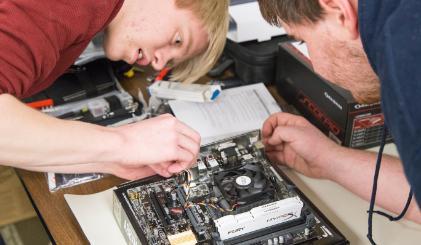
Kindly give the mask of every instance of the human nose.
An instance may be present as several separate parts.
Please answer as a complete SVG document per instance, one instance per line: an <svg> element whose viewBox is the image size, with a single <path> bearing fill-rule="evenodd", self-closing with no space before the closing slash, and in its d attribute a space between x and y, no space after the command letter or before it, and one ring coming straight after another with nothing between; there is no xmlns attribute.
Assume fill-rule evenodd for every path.
<svg viewBox="0 0 421 245"><path fill-rule="evenodd" d="M161 70L167 65L168 59L168 54L160 50L157 50L154 55L154 59L152 63L152 67L156 70Z"/></svg>

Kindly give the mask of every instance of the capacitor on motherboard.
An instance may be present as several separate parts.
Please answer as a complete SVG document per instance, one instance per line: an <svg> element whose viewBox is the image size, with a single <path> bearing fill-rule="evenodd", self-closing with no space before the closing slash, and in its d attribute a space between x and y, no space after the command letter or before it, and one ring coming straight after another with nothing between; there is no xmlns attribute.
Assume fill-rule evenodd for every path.
<svg viewBox="0 0 421 245"><path fill-rule="evenodd" d="M209 199L211 203L217 203L218 202L218 198L216 197L210 197Z"/></svg>
<svg viewBox="0 0 421 245"><path fill-rule="evenodd" d="M219 206L226 210L229 210L231 207L227 200L225 199L221 199L218 203Z"/></svg>
<svg viewBox="0 0 421 245"><path fill-rule="evenodd" d="M171 200L175 202L177 201L177 194L175 190L174 190L172 191L171 192Z"/></svg>
<svg viewBox="0 0 421 245"><path fill-rule="evenodd" d="M287 244L292 244L293 242L293 235L290 233L289 233L285 235L284 238L284 243Z"/></svg>
<svg viewBox="0 0 421 245"><path fill-rule="evenodd" d="M174 207L178 206L177 195L176 191L174 190L169 193L170 204L173 208Z"/></svg>

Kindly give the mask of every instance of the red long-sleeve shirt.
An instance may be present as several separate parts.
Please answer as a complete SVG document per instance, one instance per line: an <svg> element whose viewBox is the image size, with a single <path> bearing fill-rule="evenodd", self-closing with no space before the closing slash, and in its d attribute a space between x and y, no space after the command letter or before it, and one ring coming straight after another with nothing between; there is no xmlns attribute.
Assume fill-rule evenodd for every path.
<svg viewBox="0 0 421 245"><path fill-rule="evenodd" d="M87 46L96 33L104 29L116 15L122 6L123 0L4 0L0 0L0 93L8 93L20 98L28 97L46 88L71 65Z"/></svg>

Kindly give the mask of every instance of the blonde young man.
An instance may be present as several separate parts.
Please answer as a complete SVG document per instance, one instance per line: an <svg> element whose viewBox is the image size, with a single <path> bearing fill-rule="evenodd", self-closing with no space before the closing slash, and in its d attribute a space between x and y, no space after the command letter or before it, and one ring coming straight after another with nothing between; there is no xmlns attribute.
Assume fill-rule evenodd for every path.
<svg viewBox="0 0 421 245"><path fill-rule="evenodd" d="M183 81L193 81L207 72L214 63L222 51L228 26L228 0L89 0L63 1L6 0L0 2L0 115L0 164L36 171L48 171L70 173L100 172L113 174L128 179L135 179L157 173L164 176L169 176L184 169L194 162L199 149L200 137L196 132L170 115L166 115L134 124L117 128L107 128L80 122L55 119L27 107L16 99L30 96L46 88L73 63L97 32L105 31L104 49L108 58L142 66L150 65L159 71L170 62L175 65L174 78Z"/></svg>
<svg viewBox="0 0 421 245"><path fill-rule="evenodd" d="M387 125L394 138L402 160L391 156L383 156L378 186L376 203L384 208L397 214L401 212L408 198L408 194L411 186L415 196L405 217L421 224L421 213L417 205L421 205L421 142L420 138L421 126L420 102L421 84L420 58L421 54L421 2L417 0L398 0L394 1L372 0L259 0L261 11L267 21L275 25L282 25L291 36L306 42L315 71L329 80L351 91L356 100L362 103L376 102L381 99ZM329 179L338 183L365 199L370 201L377 154L342 147L334 143L303 118L285 113L280 113L268 118L263 127L263 134L268 154L273 160L287 165L310 177Z"/></svg>

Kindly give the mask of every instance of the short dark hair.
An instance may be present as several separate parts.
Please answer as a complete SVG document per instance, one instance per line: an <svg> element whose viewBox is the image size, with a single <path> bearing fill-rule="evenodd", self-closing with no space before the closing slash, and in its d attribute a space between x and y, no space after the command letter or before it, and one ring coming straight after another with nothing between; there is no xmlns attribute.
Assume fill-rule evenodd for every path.
<svg viewBox="0 0 421 245"><path fill-rule="evenodd" d="M315 23L323 18L324 13L322 8L317 0L258 0L261 12L265 20L271 24L279 27L279 19L286 23L292 24Z"/></svg>

